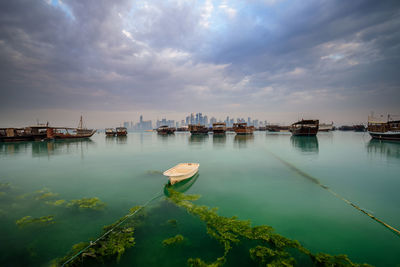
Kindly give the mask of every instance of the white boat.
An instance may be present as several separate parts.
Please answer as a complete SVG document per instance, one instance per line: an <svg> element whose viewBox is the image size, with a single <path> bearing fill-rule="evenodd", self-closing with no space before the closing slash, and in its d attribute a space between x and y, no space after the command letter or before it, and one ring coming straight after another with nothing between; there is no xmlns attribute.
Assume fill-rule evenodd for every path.
<svg viewBox="0 0 400 267"><path fill-rule="evenodd" d="M196 163L181 163L164 172L163 175L169 177L170 183L172 185L183 180L193 177L198 171L200 164Z"/></svg>

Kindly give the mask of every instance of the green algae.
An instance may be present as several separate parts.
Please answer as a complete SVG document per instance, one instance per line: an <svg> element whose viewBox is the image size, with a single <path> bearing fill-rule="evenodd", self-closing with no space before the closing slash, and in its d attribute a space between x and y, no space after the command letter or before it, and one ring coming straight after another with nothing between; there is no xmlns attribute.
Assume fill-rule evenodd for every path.
<svg viewBox="0 0 400 267"><path fill-rule="evenodd" d="M71 200L66 206L69 207L78 208L81 210L90 210L88 209L95 210L101 210L105 208L106 204L103 202L97 197L92 197L94 198L84 198L75 200Z"/></svg>
<svg viewBox="0 0 400 267"><path fill-rule="evenodd" d="M11 187L10 183L6 182L8 183L0 183L0 192L3 192L9 190Z"/></svg>
<svg viewBox="0 0 400 267"><path fill-rule="evenodd" d="M38 190L33 193L34 195L35 200L42 200L51 199L56 197L60 194L56 193L54 193L49 190L51 189L46 188L42 188L44 189Z"/></svg>
<svg viewBox="0 0 400 267"><path fill-rule="evenodd" d="M30 216L26 216L16 221L17 226L22 227L35 224L36 225L47 225L54 224L54 216L52 215L48 215L50 216L45 216L37 218L32 217Z"/></svg>
<svg viewBox="0 0 400 267"><path fill-rule="evenodd" d="M66 200L60 199L59 200L49 201L44 202L49 205L56 206L61 206L65 204L66 204Z"/></svg>
<svg viewBox="0 0 400 267"><path fill-rule="evenodd" d="M0 190L0 197L6 195L6 193L5 192L1 192Z"/></svg>
<svg viewBox="0 0 400 267"><path fill-rule="evenodd" d="M52 262L52 266L60 266L65 263L76 255L78 256L64 266L84 266L86 261L91 260L96 262L103 263L108 260L114 259L118 262L127 249L133 247L135 244L134 232L139 222L145 215L141 206L135 206L129 210L129 213L112 224L104 226L102 235L103 237L93 243L91 242L83 242L73 245L71 251L65 256L63 258L57 259ZM131 216L135 214L135 217Z"/></svg>
<svg viewBox="0 0 400 267"><path fill-rule="evenodd" d="M178 223L176 219L171 219L167 221L167 224L172 226L175 227L176 227Z"/></svg>
<svg viewBox="0 0 400 267"><path fill-rule="evenodd" d="M187 212L200 218L206 225L207 233L218 241L224 247L224 254L211 263L206 263L202 260L198 258L194 259L190 258L188 261L188 266L223 266L226 262L227 256L233 246L239 243L243 240L251 240L260 244L249 250L250 257L254 262L260 266L296 266L296 259L288 252L294 250L307 256L315 266L371 266L367 264L355 264L345 255L339 255L335 256L323 253L314 254L304 247L296 240L292 240L275 233L272 227L265 225L252 227L250 221L245 221L237 219L237 217L225 217L217 215L217 209L204 206L195 205L191 201L199 199L199 195L188 195L169 189L169 200L178 206L185 208Z"/></svg>
<svg viewBox="0 0 400 267"><path fill-rule="evenodd" d="M169 238L168 238L162 241L163 246L167 247L172 246L176 246L174 245L180 244L184 241L184 237L181 235L179 234L173 237Z"/></svg>

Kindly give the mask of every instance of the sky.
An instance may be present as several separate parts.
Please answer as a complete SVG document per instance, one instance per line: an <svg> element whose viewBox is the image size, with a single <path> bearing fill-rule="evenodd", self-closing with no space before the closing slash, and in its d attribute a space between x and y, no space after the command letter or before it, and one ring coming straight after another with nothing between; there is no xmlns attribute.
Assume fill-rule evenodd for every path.
<svg viewBox="0 0 400 267"><path fill-rule="evenodd" d="M170 0L139 1L125 0L10 0L0 2L0 127L21 126L48 121L54 126L75 126L82 114L87 126L99 128L117 126L123 121L138 121L140 113L147 119L157 120L163 118L180 120L189 114L198 112L221 119L227 117L249 117L272 122L291 123L303 117L338 124L366 123L370 114L400 114L400 1L354 0L350 1L334 0L204 0L200 1Z"/></svg>

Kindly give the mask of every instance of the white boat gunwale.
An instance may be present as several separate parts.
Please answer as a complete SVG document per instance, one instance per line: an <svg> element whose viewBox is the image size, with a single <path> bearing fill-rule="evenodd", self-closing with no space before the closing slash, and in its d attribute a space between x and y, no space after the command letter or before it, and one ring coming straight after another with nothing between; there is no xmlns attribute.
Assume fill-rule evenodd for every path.
<svg viewBox="0 0 400 267"><path fill-rule="evenodd" d="M192 177L197 173L200 165L199 163L180 163L175 166L163 172L163 175L169 177L170 183L173 184Z"/></svg>

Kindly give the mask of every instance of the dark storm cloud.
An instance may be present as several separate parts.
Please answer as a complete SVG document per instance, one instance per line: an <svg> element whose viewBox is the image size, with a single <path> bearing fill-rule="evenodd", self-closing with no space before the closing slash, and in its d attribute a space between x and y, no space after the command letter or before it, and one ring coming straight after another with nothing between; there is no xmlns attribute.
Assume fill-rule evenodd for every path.
<svg viewBox="0 0 400 267"><path fill-rule="evenodd" d="M314 108L318 111L327 108L384 108L399 110L395 100L400 98L398 67L400 62L400 10L398 1L247 1L136 1L30 1L14 0L0 2L0 48L1 110L5 111L14 107L27 109L44 108L120 110L161 109L185 112L197 109L216 111L228 110L250 111L267 111L278 107L288 111Z"/></svg>

